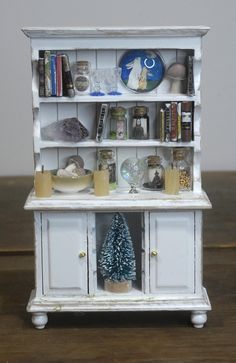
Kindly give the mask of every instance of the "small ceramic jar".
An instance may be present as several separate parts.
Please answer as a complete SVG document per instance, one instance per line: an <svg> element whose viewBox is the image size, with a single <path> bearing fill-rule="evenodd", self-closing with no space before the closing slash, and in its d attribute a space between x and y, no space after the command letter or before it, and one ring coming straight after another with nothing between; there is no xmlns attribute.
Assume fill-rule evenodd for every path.
<svg viewBox="0 0 236 363"><path fill-rule="evenodd" d="M74 85L76 94L88 94L90 89L90 65L88 61L77 61L76 64L76 68L74 78Z"/></svg>

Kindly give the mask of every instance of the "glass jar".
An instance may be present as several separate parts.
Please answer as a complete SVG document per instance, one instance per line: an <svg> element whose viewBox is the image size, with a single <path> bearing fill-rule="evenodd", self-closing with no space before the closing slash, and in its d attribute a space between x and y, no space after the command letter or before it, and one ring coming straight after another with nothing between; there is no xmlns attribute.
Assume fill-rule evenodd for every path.
<svg viewBox="0 0 236 363"><path fill-rule="evenodd" d="M110 189L115 189L116 187L116 167L115 152L112 150L108 149L98 150L98 169L100 170L104 170L108 169L109 173L109 183Z"/></svg>
<svg viewBox="0 0 236 363"><path fill-rule="evenodd" d="M151 155L147 157L148 173L148 184L150 189L158 190L162 190L164 186L164 168L161 163L161 159L160 156L152 155Z"/></svg>
<svg viewBox="0 0 236 363"><path fill-rule="evenodd" d="M137 106L133 108L133 113L132 132L132 138L135 139L148 139L149 137L149 123L148 108L145 106Z"/></svg>
<svg viewBox="0 0 236 363"><path fill-rule="evenodd" d="M179 171L179 189L182 191L187 191L191 190L192 186L192 180L191 165L187 162L186 157L186 150L182 148L178 148L173 151L173 166L177 168Z"/></svg>
<svg viewBox="0 0 236 363"><path fill-rule="evenodd" d="M110 113L110 121L111 119L110 128L110 138L112 139L123 140L127 138L127 126L126 109L122 107L112 107Z"/></svg>
<svg viewBox="0 0 236 363"><path fill-rule="evenodd" d="M90 63L87 61L77 61L76 64L74 78L74 85L76 94L88 94L90 89Z"/></svg>

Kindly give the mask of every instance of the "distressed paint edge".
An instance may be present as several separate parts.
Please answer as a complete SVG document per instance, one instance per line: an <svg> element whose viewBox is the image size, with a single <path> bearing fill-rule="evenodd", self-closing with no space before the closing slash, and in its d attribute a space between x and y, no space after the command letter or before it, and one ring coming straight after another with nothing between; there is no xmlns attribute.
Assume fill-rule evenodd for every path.
<svg viewBox="0 0 236 363"><path fill-rule="evenodd" d="M46 297L39 299L35 297L35 290L32 290L27 307L27 312L35 313L36 312L53 312L100 311L189 311L200 310L207 311L211 310L211 305L205 288L202 288L202 295L188 295L180 294L171 299L168 295L148 296L137 297L130 298L124 295L122 299L112 297L112 300L108 301L107 296L95 298L92 299L90 296L76 299L71 298L63 299L59 297L55 298Z"/></svg>
<svg viewBox="0 0 236 363"><path fill-rule="evenodd" d="M183 36L187 37L198 36L204 36L211 29L207 26L166 26L154 27L150 26L148 27L81 27L25 27L21 29L26 36L30 38L51 38L49 37L57 38L59 37L72 38L81 36L86 37L118 37L129 36L134 37L145 36L149 37L151 36L156 37L165 36L174 37Z"/></svg>

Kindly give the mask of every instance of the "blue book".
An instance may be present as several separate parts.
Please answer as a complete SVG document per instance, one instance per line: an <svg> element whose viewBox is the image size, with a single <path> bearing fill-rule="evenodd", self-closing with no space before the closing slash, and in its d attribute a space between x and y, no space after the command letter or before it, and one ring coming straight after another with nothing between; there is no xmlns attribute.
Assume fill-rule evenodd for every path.
<svg viewBox="0 0 236 363"><path fill-rule="evenodd" d="M56 81L57 83L56 74L56 55L53 55L52 53L51 58L51 63L50 61L51 69L51 91L52 89L51 95L53 96L57 96L57 86Z"/></svg>

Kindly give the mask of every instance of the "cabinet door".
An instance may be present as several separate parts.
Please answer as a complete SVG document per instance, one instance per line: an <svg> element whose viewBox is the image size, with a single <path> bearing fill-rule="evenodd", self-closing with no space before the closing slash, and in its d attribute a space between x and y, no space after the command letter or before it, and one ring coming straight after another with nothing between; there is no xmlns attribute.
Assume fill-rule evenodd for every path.
<svg viewBox="0 0 236 363"><path fill-rule="evenodd" d="M158 213L150 213L150 293L194 293L194 212L162 212Z"/></svg>
<svg viewBox="0 0 236 363"><path fill-rule="evenodd" d="M43 265L43 292L47 295L66 295L70 294L75 295L87 294L87 215L83 213L42 212L42 243Z"/></svg>

